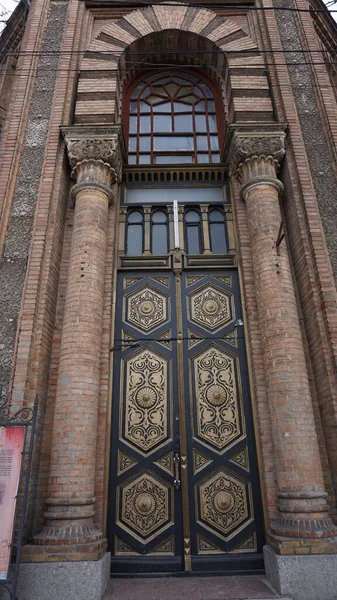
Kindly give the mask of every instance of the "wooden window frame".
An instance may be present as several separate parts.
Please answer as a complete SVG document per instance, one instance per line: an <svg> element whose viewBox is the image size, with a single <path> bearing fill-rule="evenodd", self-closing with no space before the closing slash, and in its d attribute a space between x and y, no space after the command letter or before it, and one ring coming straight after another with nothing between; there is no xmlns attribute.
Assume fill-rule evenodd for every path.
<svg viewBox="0 0 337 600"><path fill-rule="evenodd" d="M129 162L130 166L150 166L169 164L179 164L179 159L191 155L191 162L183 163L192 165L211 164L215 165L220 162L224 143L224 125L225 121L223 107L219 91L204 73L196 72L191 69L168 70L164 73L160 70L141 73L131 81L125 93L125 103L126 109L123 115L123 125L125 141L128 149L130 136L134 137L136 142L134 151L128 152L128 156L132 156L135 160ZM162 79L169 75L184 79L184 75L197 78L196 86L201 83L205 84L211 92L212 97L205 96L199 99L205 102L205 111L198 113L194 104L186 105L186 110L179 113L173 111L173 103L180 100L171 96L169 100L163 96L163 100L171 104L171 111L156 113L160 116L171 115L171 132L154 132L154 109L149 105L149 112L140 111L139 103L145 100L140 98L143 91L142 89L135 100L131 98L139 83L144 82L143 90L147 87L147 79L157 76ZM154 137L188 137L189 132L179 132L173 131L173 118L180 115L192 114L192 128L190 135L193 139L193 150L155 150ZM129 127L131 112L130 114L130 102L137 102L136 123L136 134L130 134ZM206 131L197 131L195 119L197 114L205 115L206 125ZM150 116L150 132L140 132L140 120L141 116ZM143 137L150 137L150 151L141 151L139 147L139 140ZM207 136L207 150L201 150L197 149L197 135ZM157 162L158 157L177 156L177 162ZM216 130L211 132L209 116L215 114ZM214 150L211 146L211 137L218 140L219 150ZM197 156L208 154L208 160L198 163ZM214 102L214 111L209 111L209 102ZM138 160L143 156L149 157L149 161L143 162ZM220 158L215 162L211 162L211 158L216 156ZM156 86L156 80L148 84ZM188 84L194 84L187 79ZM185 85L181 82L180 88Z"/></svg>

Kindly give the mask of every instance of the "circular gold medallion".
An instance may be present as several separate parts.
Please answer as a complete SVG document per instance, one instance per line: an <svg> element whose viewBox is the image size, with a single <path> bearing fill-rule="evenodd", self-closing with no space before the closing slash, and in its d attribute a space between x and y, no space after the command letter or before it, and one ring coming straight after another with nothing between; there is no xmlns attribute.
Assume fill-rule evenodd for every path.
<svg viewBox="0 0 337 600"><path fill-rule="evenodd" d="M234 504L234 500L233 496L229 493L223 490L221 490L216 493L213 500L214 505L217 511L221 513L227 513L233 508Z"/></svg>
<svg viewBox="0 0 337 600"><path fill-rule="evenodd" d="M156 392L153 389L149 387L145 387L137 391L136 398L135 397L136 402L141 408L146 409L150 409L156 404L157 398Z"/></svg>
<svg viewBox="0 0 337 600"><path fill-rule="evenodd" d="M208 402L211 406L218 407L223 405L227 400L227 391L225 388L218 385L213 385L208 388L208 389L206 393L206 398Z"/></svg>
<svg viewBox="0 0 337 600"><path fill-rule="evenodd" d="M203 304L203 308L204 312L205 312L212 315L216 314L218 312L219 308L218 302L216 300L210 299L211 300L206 300Z"/></svg>
<svg viewBox="0 0 337 600"><path fill-rule="evenodd" d="M134 501L135 511L145 516L147 516L154 512L156 508L156 501L153 495L144 491L143 493L138 494Z"/></svg>
<svg viewBox="0 0 337 600"><path fill-rule="evenodd" d="M147 301L142 301L139 306L139 312L147 316L152 315L155 311L155 306L153 302Z"/></svg>

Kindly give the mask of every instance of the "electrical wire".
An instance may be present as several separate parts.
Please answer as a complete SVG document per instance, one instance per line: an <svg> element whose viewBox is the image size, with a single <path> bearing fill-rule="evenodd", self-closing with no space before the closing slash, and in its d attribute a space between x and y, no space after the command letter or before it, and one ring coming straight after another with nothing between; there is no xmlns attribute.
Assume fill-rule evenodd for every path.
<svg viewBox="0 0 337 600"><path fill-rule="evenodd" d="M212 54L227 55L242 55L240 54L249 55L266 54L270 53L274 54L280 53L285 54L290 53L307 54L322 53L324 50L303 49L299 50L295 49L257 49L223 50L219 49L213 50L187 51L189 50L172 50L160 49L156 49L156 54L189 55L214 55ZM0 53L0 58L11 56L17 56L21 55L30 56L40 56L71 55L83 54L84 58L96 57L101 56L110 55L119 57L123 52L122 48L121 50L77 50L45 51L39 51L35 52L29 51L12 52ZM126 50L127 55L152 55L154 54L153 50Z"/></svg>
<svg viewBox="0 0 337 600"><path fill-rule="evenodd" d="M161 68L165 68L181 70L185 68L198 70L199 69L204 70L211 67L211 65L195 65L187 63L186 64L158 63L132 62L132 67L139 66L146 67L147 72L152 70L156 71ZM323 61L317 62L308 61L304 62L289 62L273 63L273 66L284 66L286 65L290 67L309 66L317 66L322 65L329 66L329 63ZM12 73L0 70L0 75L5 74L12 77L28 77L31 69L27 68L27 74L23 73L24 69L22 67L18 72ZM41 68L40 66L39 71L43 71L46 70L50 72L67 73L79 72L78 69L50 69L49 67ZM254 67L258 69L263 70L264 74L270 74L270 70L266 69L265 66L258 63L250 63L249 66ZM115 68L113 69L109 68L108 71L112 73L119 72L129 72L131 68ZM337 87L329 84L322 85L318 86L322 88ZM280 84L280 87L289 87L288 85ZM278 84L273 84L273 87L277 87ZM89 73L87 69L85 73ZM316 84L312 84L314 88ZM93 77L95 72L93 70Z"/></svg>
<svg viewBox="0 0 337 600"><path fill-rule="evenodd" d="M245 5L243 9L248 12L255 12L259 11L266 12L275 11L279 12L282 11L302 13L321 13L325 14L330 13L337 13L337 10L327 10L326 8L318 9L311 8L305 9L294 7L285 7L265 6L261 7ZM185 6L181 2L171 1L165 1L161 2L153 1L147 1L137 0L137 2L131 3L124 0L114 0L114 6L132 9L157 6L180 7ZM237 12L240 7L236 4L231 5L227 4L225 5L221 2L199 3L193 2L189 2L187 7L200 8L220 8ZM107 4L104 0L101 2L92 2L91 6L98 4Z"/></svg>

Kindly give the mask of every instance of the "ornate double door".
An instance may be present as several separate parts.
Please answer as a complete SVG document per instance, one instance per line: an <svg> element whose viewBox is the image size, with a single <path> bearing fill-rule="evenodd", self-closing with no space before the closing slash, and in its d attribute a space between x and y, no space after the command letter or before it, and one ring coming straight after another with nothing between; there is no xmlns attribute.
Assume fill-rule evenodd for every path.
<svg viewBox="0 0 337 600"><path fill-rule="evenodd" d="M117 291L117 314L114 353L113 409L108 527L113 572L198 571L250 571L263 568L261 552L263 540L262 512L258 476L237 271L235 269L207 271L140 271L119 272Z"/></svg>

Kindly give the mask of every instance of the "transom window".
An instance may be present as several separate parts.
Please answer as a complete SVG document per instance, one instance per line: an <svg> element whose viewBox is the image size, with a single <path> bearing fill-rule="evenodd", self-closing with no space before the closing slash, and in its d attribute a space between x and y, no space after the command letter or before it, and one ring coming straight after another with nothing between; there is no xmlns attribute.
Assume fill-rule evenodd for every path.
<svg viewBox="0 0 337 600"><path fill-rule="evenodd" d="M126 221L125 244L126 255L135 256L150 253L154 255L165 255L175 248L170 248L169 239L173 240L173 221L168 218L168 209L163 206L146 207L149 211L148 228L148 246L145 239L147 226L145 222L143 208L139 207L128 209ZM210 251L214 254L224 254L228 252L227 244L226 221L224 212L219 205L209 206L206 218L202 219L199 206L182 205L183 209L183 238L181 247L186 254L199 255ZM209 238L210 248L204 248L204 237L206 233ZM169 233L171 227L171 237Z"/></svg>
<svg viewBox="0 0 337 600"><path fill-rule="evenodd" d="M128 161L130 165L152 164L211 163L218 163L220 159L217 120L214 97L210 89L203 80L188 73L167 72L150 76L139 83L131 94L130 103Z"/></svg>

